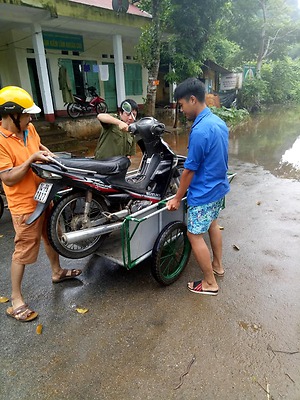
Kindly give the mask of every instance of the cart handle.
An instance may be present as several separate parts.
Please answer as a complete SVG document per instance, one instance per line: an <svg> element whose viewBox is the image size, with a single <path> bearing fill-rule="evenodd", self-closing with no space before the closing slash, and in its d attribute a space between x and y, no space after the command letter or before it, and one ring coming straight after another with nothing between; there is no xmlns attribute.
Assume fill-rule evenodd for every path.
<svg viewBox="0 0 300 400"><path fill-rule="evenodd" d="M164 199L157 203L157 206L165 206L163 207L162 207L148 215L140 219L135 217L130 216L130 215L125 218L127 219L136 222L142 222L157 214L161 213L162 211L167 209L166 204L168 201L175 197L175 195L174 195ZM186 197L185 197L183 198L182 198L181 202L186 200Z"/></svg>
<svg viewBox="0 0 300 400"><path fill-rule="evenodd" d="M228 172L227 177L230 184L233 179L237 174L238 173L229 173Z"/></svg>

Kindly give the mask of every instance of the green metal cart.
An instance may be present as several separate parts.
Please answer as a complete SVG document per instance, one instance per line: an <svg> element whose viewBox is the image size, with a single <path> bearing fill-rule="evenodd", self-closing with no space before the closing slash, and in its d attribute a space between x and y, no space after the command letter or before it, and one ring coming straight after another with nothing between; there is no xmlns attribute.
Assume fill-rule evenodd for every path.
<svg viewBox="0 0 300 400"><path fill-rule="evenodd" d="M187 237L186 218L186 197L182 200L179 209L171 212L167 210L166 203L171 197L167 199L147 207L125 218L120 230L113 232L104 242L97 252L97 254L105 257L127 268L128 270L134 267L147 258L152 256L151 270L153 277L160 283L167 286L177 280L179 276L184 269L189 259L191 251L191 247Z"/></svg>
<svg viewBox="0 0 300 400"><path fill-rule="evenodd" d="M170 197L156 204L154 204L126 217L122 224L121 229L111 233L98 250L97 254L113 261L118 264L122 265L129 270L131 269L147 258L152 256L151 269L153 277L160 283L164 285L169 285L178 279L188 262L191 251L191 247L187 235L186 219L187 217L187 208L186 197L182 199L179 209L175 211L168 211L166 205L167 201L175 196ZM228 179L230 183L236 174L228 173ZM222 208L225 208L225 197L224 199Z"/></svg>

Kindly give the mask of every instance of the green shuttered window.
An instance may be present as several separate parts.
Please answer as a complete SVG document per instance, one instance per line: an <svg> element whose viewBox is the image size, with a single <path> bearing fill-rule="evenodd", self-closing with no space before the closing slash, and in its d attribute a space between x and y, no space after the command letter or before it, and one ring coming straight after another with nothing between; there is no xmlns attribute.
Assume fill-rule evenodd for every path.
<svg viewBox="0 0 300 400"><path fill-rule="evenodd" d="M124 64L125 74L125 84L126 96L135 95L141 95L143 94L142 81L142 68L140 64Z"/></svg>

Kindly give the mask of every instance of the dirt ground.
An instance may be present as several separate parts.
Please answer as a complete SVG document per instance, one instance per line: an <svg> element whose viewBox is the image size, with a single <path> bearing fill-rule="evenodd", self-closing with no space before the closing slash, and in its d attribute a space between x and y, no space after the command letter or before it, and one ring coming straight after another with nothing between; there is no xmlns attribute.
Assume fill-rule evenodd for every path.
<svg viewBox="0 0 300 400"><path fill-rule="evenodd" d="M24 294L31 307L40 313L37 321L22 324L4 316L8 303L0 304L0 334L1 344L0 399L70 399L133 400L146 399L183 400L187 399L230 400L278 399L300 400L300 262L300 182L278 179L260 167L231 160L231 171L238 173L234 180L219 222L223 226L225 278L218 278L220 293L215 297L196 295L186 289L186 282L202 277L193 257L179 279L169 287L160 287L150 274L150 260L129 271L97 256L79 260L62 260L62 266L84 269L80 280L53 285L43 248L37 263L27 268L24 280ZM13 245L13 232L8 211L0 221L0 296L10 296L9 264ZM89 311L85 314L77 314L75 306L87 307ZM43 324L42 334L38 335L35 330L38 324Z"/></svg>

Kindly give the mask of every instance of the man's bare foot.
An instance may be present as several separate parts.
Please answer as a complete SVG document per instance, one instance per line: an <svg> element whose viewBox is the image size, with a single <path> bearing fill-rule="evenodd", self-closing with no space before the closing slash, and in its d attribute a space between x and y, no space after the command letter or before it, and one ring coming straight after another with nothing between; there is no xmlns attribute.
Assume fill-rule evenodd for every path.
<svg viewBox="0 0 300 400"><path fill-rule="evenodd" d="M225 273L224 269L222 269L224 268L216 265L212 265L213 271L214 274L219 277L223 277Z"/></svg>

